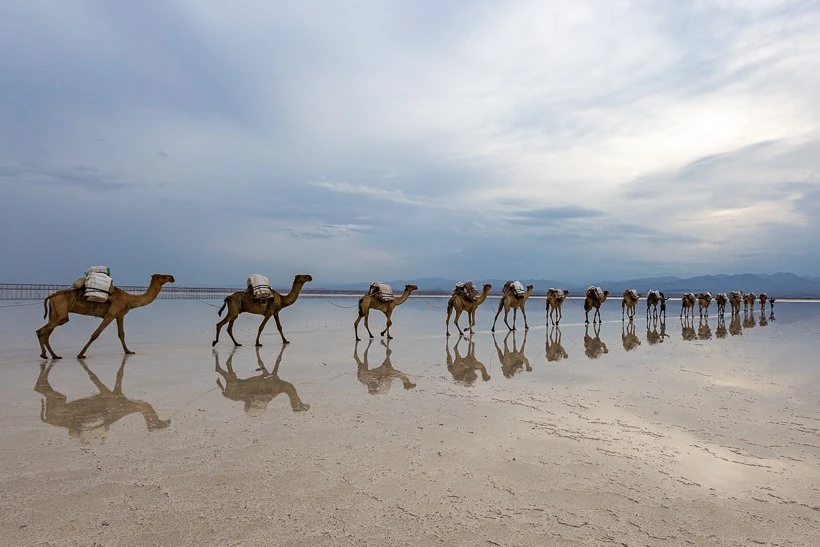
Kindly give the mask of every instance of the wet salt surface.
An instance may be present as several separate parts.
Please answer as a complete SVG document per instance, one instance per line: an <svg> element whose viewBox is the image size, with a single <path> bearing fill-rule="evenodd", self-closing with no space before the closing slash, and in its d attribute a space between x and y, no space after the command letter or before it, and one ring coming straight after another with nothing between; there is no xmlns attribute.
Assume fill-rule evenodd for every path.
<svg viewBox="0 0 820 547"><path fill-rule="evenodd" d="M490 299L479 309L477 331L471 338L445 337L443 299L414 298L396 309L389 348L377 337L385 318L376 311L370 317L375 340L354 342L355 299L302 298L281 314L290 345L282 349L274 322L268 323L259 355L252 346L261 316L242 315L234 331L243 346L234 350L224 329L215 353L211 348L217 308L195 301L159 301L125 316L127 341L136 354L124 361L114 326L104 333L81 363L73 358L100 320L75 316L52 335L52 347L66 358L56 362L40 360L34 330L43 324L41 306L0 309L0 412L4 425L0 434L2 534L10 544L54 543L164 543L321 544L374 543L542 545L555 542L670 544L820 543L820 379L816 356L820 347L820 304L777 301L773 320L768 308L720 325L714 312L706 323L680 324L678 304L670 304L666 324L646 322L640 306L633 327L621 322L619 302L606 302L600 331L585 325L578 301L567 301L560 329L545 326L544 300L528 301L529 330L508 334L500 317L494 337L489 331L498 301Z"/></svg>

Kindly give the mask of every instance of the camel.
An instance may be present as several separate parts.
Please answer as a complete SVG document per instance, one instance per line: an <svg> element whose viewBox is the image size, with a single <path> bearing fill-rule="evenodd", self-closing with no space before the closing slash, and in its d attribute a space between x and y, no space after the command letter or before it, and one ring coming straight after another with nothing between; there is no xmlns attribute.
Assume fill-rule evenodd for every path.
<svg viewBox="0 0 820 547"><path fill-rule="evenodd" d="M697 333L694 326L693 321L693 316L689 316L681 317L680 321L681 321L682 336L683 340L688 341L692 341L697 340Z"/></svg>
<svg viewBox="0 0 820 547"><path fill-rule="evenodd" d="M723 314L718 316L716 329L715 334L717 338L721 339L726 338L728 332L725 323L725 319Z"/></svg>
<svg viewBox="0 0 820 547"><path fill-rule="evenodd" d="M102 440L111 426L126 416L137 413L143 416L148 432L167 428L170 424L170 420L161 420L153 406L145 402L128 398L123 393L123 382L126 363L131 354L124 354L116 376L114 390L109 389L81 360L79 363L98 390L97 394L68 402L67 397L53 388L48 377L55 363L40 364L40 373L33 389L43 396L41 420L52 425L67 428L70 437L75 438L84 443L97 439Z"/></svg>
<svg viewBox="0 0 820 547"><path fill-rule="evenodd" d="M729 331L732 336L743 335L740 317L738 312L738 314L732 314L731 320L730 322Z"/></svg>
<svg viewBox="0 0 820 547"><path fill-rule="evenodd" d="M569 294L568 290L549 288L546 294L546 305L548 312L548 321L555 325L559 324L562 317L562 306Z"/></svg>
<svg viewBox="0 0 820 547"><path fill-rule="evenodd" d="M734 315L739 314L741 302L743 301L743 293L740 291L732 291L729 295L729 300L731 307L731 313Z"/></svg>
<svg viewBox="0 0 820 547"><path fill-rule="evenodd" d="M650 330L650 324L648 321L647 324L646 337L649 344L652 345L663 342L665 338L670 336L666 332L665 318L661 318L659 323L658 317L653 317L651 322L652 330ZM660 331L657 329L660 324Z"/></svg>
<svg viewBox="0 0 820 547"><path fill-rule="evenodd" d="M726 303L728 302L728 297L726 293L717 293L716 298L715 297L717 308L717 312L719 316L723 316L725 312Z"/></svg>
<svg viewBox="0 0 820 547"><path fill-rule="evenodd" d="M623 321L622 324L622 343L625 351L631 351L641 345L641 342L636 333L636 327L631 317L625 328Z"/></svg>
<svg viewBox="0 0 820 547"><path fill-rule="evenodd" d="M504 350L500 348L494 334L493 339L501 367L504 378L512 378L516 374L525 370L528 372L533 371L530 362L525 353L527 335L527 331L525 330L521 348L518 349L515 332L511 330L504 336ZM513 348L509 349L508 340L511 335Z"/></svg>
<svg viewBox="0 0 820 547"><path fill-rule="evenodd" d="M561 338L563 337L560 329L556 323L550 330L548 339L546 343L546 357L548 361L559 361L568 358L568 354L562 344Z"/></svg>
<svg viewBox="0 0 820 547"><path fill-rule="evenodd" d="M234 401L243 401L245 414L252 417L259 416L267 411L268 404L279 394L285 393L288 397L293 412L307 411L311 406L302 402L298 395L296 388L290 383L279 378L278 371L286 345L282 344L273 371L268 372L259 353L259 347L255 347L258 369L262 372L255 376L239 379L232 366L232 360L236 350L235 345L226 361L227 371L220 366L218 350L212 350L215 362L215 370L222 378L217 378L217 384L221 390L223 396Z"/></svg>
<svg viewBox="0 0 820 547"><path fill-rule="evenodd" d="M630 322L634 317L636 307L640 297L640 295L636 289L626 289L623 294L622 301L622 322L624 319L624 311L629 316Z"/></svg>
<svg viewBox="0 0 820 547"><path fill-rule="evenodd" d="M255 300L250 289L235 292L224 299L224 303L218 311L218 317L227 306L226 316L216 324L216 336L212 343L212 347L217 345L222 327L227 323L227 331L235 347L242 346L236 340L233 334L233 324L240 314L247 313L264 316L259 326L255 343L256 347L261 347L260 337L263 330L270 317L273 316L283 344L291 343L285 338L279 316L280 311L296 302L304 284L313 280L312 276L307 274L297 274L294 278L293 284L289 293L283 295L277 291L273 291L273 296L264 300Z"/></svg>
<svg viewBox="0 0 820 547"><path fill-rule="evenodd" d="M690 311L692 316L693 316L695 301L696 303L696 296L692 293L683 293L681 300L681 308L680 317L690 316Z"/></svg>
<svg viewBox="0 0 820 547"><path fill-rule="evenodd" d="M699 309L699 314L701 318L705 317L708 318L708 309L710 305L712 300L712 296L711 292L701 292L697 294L697 298Z"/></svg>
<svg viewBox="0 0 820 547"><path fill-rule="evenodd" d="M650 316L650 307L652 310L651 316L658 317L658 306L660 305L661 313L665 319L666 303L667 298L663 292L655 290L649 290L646 296L646 319L649 320Z"/></svg>
<svg viewBox="0 0 820 547"><path fill-rule="evenodd" d="M446 360L447 368L455 381L469 387L473 385L478 377L477 372L480 372L483 381L489 381L491 378L484 364L479 361L475 355L475 344L471 337L468 341L468 346L467 355L463 357L460 353L459 349L459 345L464 337L460 335L453 348L455 355L455 360L451 354L450 349L448 344L445 345L446 353Z"/></svg>
<svg viewBox="0 0 820 547"><path fill-rule="evenodd" d="M761 311L765 311L765 306L768 300L768 296L765 292L760 294L758 298L760 305L760 307Z"/></svg>
<svg viewBox="0 0 820 547"><path fill-rule="evenodd" d="M450 337L449 326L452 311L455 309L455 313L454 323L460 335L464 334L458 323L461 314L466 311L468 315L468 321L469 325L468 332L473 335L476 322L475 316L477 308L485 301L492 286L491 284L484 284L482 292L472 301L467 300L462 293L454 293L448 301L447 306L446 329L446 335Z"/></svg>
<svg viewBox="0 0 820 547"><path fill-rule="evenodd" d="M594 306L595 310L596 310L593 317L593 324L597 318L599 323L601 322L600 309L601 306L606 300L610 291L600 289L600 287L590 286L585 293L584 309L585 311L585 323L589 324L588 313Z"/></svg>
<svg viewBox="0 0 820 547"><path fill-rule="evenodd" d="M747 329L755 328L756 324L754 315L753 310L749 311L744 310L743 327Z"/></svg>
<svg viewBox="0 0 820 547"><path fill-rule="evenodd" d="M712 337L712 333L711 328L708 322L708 318L701 317L699 321L698 332L698 339L703 340L710 340Z"/></svg>
<svg viewBox="0 0 820 547"><path fill-rule="evenodd" d="M360 341L358 334L358 325L364 317L364 324L370 338L374 338L369 328L369 313L371 309L380 310L386 317L386 326L384 330L380 332L380 336L387 334L387 339L393 339L389 331L390 327L393 323L391 317L395 308L407 301L411 293L418 289L417 285L407 284L401 296L390 301L386 302L381 301L376 295L369 293L360 298L358 304L358 316L354 323L354 330L356 341Z"/></svg>
<svg viewBox="0 0 820 547"><path fill-rule="evenodd" d="M403 372L392 367L391 358L392 351L389 346L389 342L381 340L381 344L385 347L385 358L382 364L378 367L374 369L370 369L368 363L368 352L372 343L372 337L368 340L368 344L363 354L363 361L358 357L358 342L354 347L354 358L357 364L357 379L367 387L368 391L371 395L384 394L388 393L391 387L394 378L399 378L402 382L405 391L416 387Z"/></svg>
<svg viewBox="0 0 820 547"><path fill-rule="evenodd" d="M743 296L744 308L744 312L748 310L752 312L754 311L754 307L757 296L755 293L747 293Z"/></svg>
<svg viewBox="0 0 820 547"><path fill-rule="evenodd" d="M590 336L588 332L589 324L585 325L584 343L585 349L585 355L590 359L597 359L600 355L608 353L608 349L605 343L600 338L600 332L601 324L593 322L594 337Z"/></svg>
<svg viewBox="0 0 820 547"><path fill-rule="evenodd" d="M499 303L497 312L495 316L491 332L495 333L495 327L497 319L502 310L504 311L504 322L510 332L515 330L517 310L521 309L525 324L525 330L529 329L526 316L525 308L525 304L533 289L533 285L528 285L525 292L522 296L518 296L510 283L508 281L503 290L501 299ZM508 322L508 313L511 308L513 311L513 325L511 328Z"/></svg>
<svg viewBox="0 0 820 547"><path fill-rule="evenodd" d="M145 306L154 301L165 283L174 282L174 275L162 274L153 274L146 292L138 295L128 293L112 285L109 301L100 303L87 300L83 295L83 288L70 288L55 292L44 299L44 318L48 317L48 322L36 331L41 351L40 358L47 359L46 350L50 353L52 359L61 359L50 346L49 338L55 328L68 322L71 313L102 318L101 323L77 356L78 359L83 359L88 348L111 322L116 320L119 338L125 354L133 354L125 344L124 317L131 309Z"/></svg>

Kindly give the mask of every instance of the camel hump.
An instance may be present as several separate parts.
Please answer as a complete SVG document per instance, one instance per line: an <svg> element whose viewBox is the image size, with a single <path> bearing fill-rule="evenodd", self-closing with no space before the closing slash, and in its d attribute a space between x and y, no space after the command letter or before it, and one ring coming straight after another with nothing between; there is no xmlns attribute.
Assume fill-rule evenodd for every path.
<svg viewBox="0 0 820 547"><path fill-rule="evenodd" d="M516 297L521 297L525 295L526 291L523 285L519 280L510 280L505 282L503 293L506 293L512 291Z"/></svg>
<svg viewBox="0 0 820 547"><path fill-rule="evenodd" d="M394 300L394 296L392 288L389 284L384 283L380 282L372 282L368 294L377 298L383 302L389 302Z"/></svg>
<svg viewBox="0 0 820 547"><path fill-rule="evenodd" d="M585 297L592 297L603 298L603 292L601 288L597 286L589 286L585 292Z"/></svg>
<svg viewBox="0 0 820 547"><path fill-rule="evenodd" d="M86 275L84 282L84 295L86 299L92 302L97 302L102 303L107 302L110 298L112 290L112 278L107 274L99 271L95 271Z"/></svg>
<svg viewBox="0 0 820 547"><path fill-rule="evenodd" d="M247 279L248 290L252 293L254 300L265 300L273 296L273 292L268 278L261 274L250 274Z"/></svg>
<svg viewBox="0 0 820 547"><path fill-rule="evenodd" d="M453 292L453 295L460 295L469 301L473 301L478 295L478 291L472 281L463 282L457 283Z"/></svg>

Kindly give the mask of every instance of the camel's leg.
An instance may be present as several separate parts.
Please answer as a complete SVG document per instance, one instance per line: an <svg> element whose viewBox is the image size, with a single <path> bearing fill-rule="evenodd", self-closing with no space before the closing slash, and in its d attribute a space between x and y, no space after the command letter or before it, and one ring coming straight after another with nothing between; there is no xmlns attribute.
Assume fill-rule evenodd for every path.
<svg viewBox="0 0 820 547"><path fill-rule="evenodd" d="M85 358L85 354L90 345L94 342L108 325L114 320L114 316L106 316L96 330L92 334L90 338L79 354L77 356L78 359L82 359Z"/></svg>
<svg viewBox="0 0 820 547"><path fill-rule="evenodd" d="M476 322L476 311L474 308L472 311L468 311L469 333L470 335L474 334L474 329ZM463 335L463 331L461 334Z"/></svg>
<svg viewBox="0 0 820 547"><path fill-rule="evenodd" d="M456 312L454 320L454 324L456 327L458 331L460 336L463 335L463 331L460 327L458 322L462 312L461 310L457 309ZM468 321L469 323L469 318Z"/></svg>
<svg viewBox="0 0 820 547"><path fill-rule="evenodd" d="M220 332L223 326L228 323L235 319L230 313L230 309L227 315L221 320L216 324L216 333L215 338L212 343L212 347L218 343L219 337Z"/></svg>
<svg viewBox="0 0 820 547"><path fill-rule="evenodd" d="M491 332L495 333L495 328L498 316L499 316L504 306L503 303L503 298L502 300L499 304L497 312L495 316L492 328L491 327ZM505 321L506 323L506 318Z"/></svg>
<svg viewBox="0 0 820 547"><path fill-rule="evenodd" d="M227 328L227 332L229 336L233 342L235 347L239 347L243 344L238 343L235 338L233 334L233 326L237 316L236 315L233 319L228 322Z"/></svg>
<svg viewBox="0 0 820 547"><path fill-rule="evenodd" d="M50 338L51 334L56 327L69 322L68 316L65 317L62 317L56 320L50 319L48 323L39 329L37 331L38 340L40 341L41 349L41 358L47 358L46 349L50 354L52 359L60 359L63 357L56 355L50 345Z"/></svg>
<svg viewBox="0 0 820 547"><path fill-rule="evenodd" d="M374 338L374 336L369 328L369 310L365 313L364 318L364 324L369 336L370 339Z"/></svg>
<svg viewBox="0 0 820 547"><path fill-rule="evenodd" d="M118 316L116 319L118 332L118 336L120 340L125 354L127 355L134 354L134 352L128 349L126 345L125 339L124 322L124 316Z"/></svg>
<svg viewBox="0 0 820 547"><path fill-rule="evenodd" d="M291 343L284 337L283 330L278 313L278 312L274 314L274 316L275 322L283 344L287 344ZM262 344L258 344L256 345L260 345ZM261 329L260 332L261 334Z"/></svg>
<svg viewBox="0 0 820 547"><path fill-rule="evenodd" d="M555 323L557 325L559 324L561 319L562 319L562 305L559 304L558 308L557 309L557 319Z"/></svg>
<svg viewBox="0 0 820 547"><path fill-rule="evenodd" d="M262 345L260 341L261 334L266 324L270 318L270 315L265 315L259 327L255 344L256 347L261 347ZM278 317L276 320L278 324ZM280 335L281 333L281 326L280 328ZM284 336L283 339L284 341Z"/></svg>
<svg viewBox="0 0 820 547"><path fill-rule="evenodd" d="M387 336L387 340L392 339L392 337L389 332L390 327L392 324L391 316L392 314L392 309L390 312L385 314L386 316L386 327L382 332L381 330L380 336L384 336L386 332Z"/></svg>
<svg viewBox="0 0 820 547"><path fill-rule="evenodd" d="M597 307L594 315L593 322L597 321L599 325L602 321L600 311L600 307Z"/></svg>
<svg viewBox="0 0 820 547"><path fill-rule="evenodd" d="M526 314L525 308L523 305L521 308L523 317L525 322L525 331L529 329Z"/></svg>
<svg viewBox="0 0 820 547"><path fill-rule="evenodd" d="M513 325L511 328L508 322L508 316L509 308L505 307L504 314L504 322L510 332L515 330L515 323L517 311L517 308L513 308L514 317L513 320Z"/></svg>

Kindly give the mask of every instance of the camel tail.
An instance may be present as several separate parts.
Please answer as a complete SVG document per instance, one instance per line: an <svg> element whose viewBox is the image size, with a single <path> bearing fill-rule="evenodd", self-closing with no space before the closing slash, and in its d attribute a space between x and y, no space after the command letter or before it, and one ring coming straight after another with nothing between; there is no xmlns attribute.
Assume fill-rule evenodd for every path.
<svg viewBox="0 0 820 547"><path fill-rule="evenodd" d="M358 313L360 317L364 316L364 311L363 313L362 305L364 298L365 297L363 297L359 299L358 304Z"/></svg>
<svg viewBox="0 0 820 547"><path fill-rule="evenodd" d="M454 302L452 297L448 300L447 307L447 315L449 316L451 314L454 307Z"/></svg>
<svg viewBox="0 0 820 547"><path fill-rule="evenodd" d="M44 306L44 319L46 319L48 315L49 307L49 300L51 299L51 295L47 297L43 300Z"/></svg>
<svg viewBox="0 0 820 547"><path fill-rule="evenodd" d="M218 316L222 316L221 315L230 299L230 297L226 297L224 300L223 305L219 308L218 312Z"/></svg>

